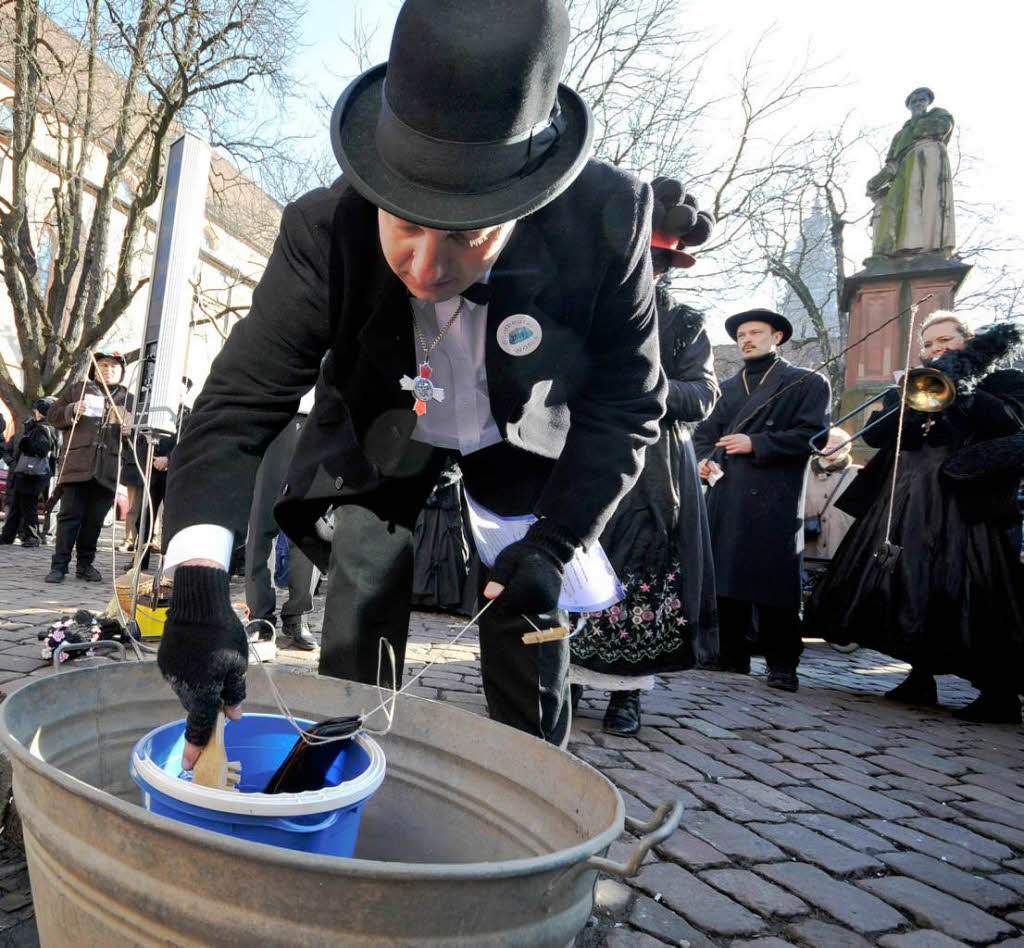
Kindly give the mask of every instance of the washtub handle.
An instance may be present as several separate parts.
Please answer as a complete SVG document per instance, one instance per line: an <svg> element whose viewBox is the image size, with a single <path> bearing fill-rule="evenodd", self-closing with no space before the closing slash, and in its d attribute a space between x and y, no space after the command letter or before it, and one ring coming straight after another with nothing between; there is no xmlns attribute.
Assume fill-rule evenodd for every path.
<svg viewBox="0 0 1024 948"><path fill-rule="evenodd" d="M646 834L639 839L628 860L622 864L602 857L592 856L587 861L587 866L608 874L626 878L636 875L644 858L650 849L670 836L679 826L683 813L683 804L681 800L666 802L658 806L650 821L646 823L631 817L625 817L625 824L628 829Z"/></svg>

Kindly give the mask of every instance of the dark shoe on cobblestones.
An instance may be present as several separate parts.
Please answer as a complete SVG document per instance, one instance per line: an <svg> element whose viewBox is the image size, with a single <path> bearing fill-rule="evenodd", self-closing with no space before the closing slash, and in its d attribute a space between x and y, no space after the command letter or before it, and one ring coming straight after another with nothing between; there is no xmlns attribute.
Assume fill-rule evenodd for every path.
<svg viewBox="0 0 1024 948"><path fill-rule="evenodd" d="M795 671L786 669L768 669L766 682L768 687L789 692L797 692L799 688L799 680Z"/></svg>
<svg viewBox="0 0 1024 948"><path fill-rule="evenodd" d="M60 583L64 581L66 574L66 570L59 568L52 568L43 581L47 583Z"/></svg>
<svg viewBox="0 0 1024 948"><path fill-rule="evenodd" d="M22 541L22 546L26 548L36 548L40 546L40 540L33 538L29 538Z"/></svg>
<svg viewBox="0 0 1024 948"><path fill-rule="evenodd" d="M100 572L89 563L88 565L79 565L76 570L76 578L82 580L89 582L102 582L103 578Z"/></svg>
<svg viewBox="0 0 1024 948"><path fill-rule="evenodd" d="M286 648L292 648L304 651L314 651L317 647L317 643L311 631L305 618L297 619L284 619L282 627L282 640L279 647Z"/></svg>
<svg viewBox="0 0 1024 948"><path fill-rule="evenodd" d="M933 706L937 704L937 689L934 676L912 670L907 678L901 683L885 694L886 698L893 701L925 706Z"/></svg>
<svg viewBox="0 0 1024 948"><path fill-rule="evenodd" d="M1017 694L997 692L982 692L973 702L952 712L955 718L973 723L1018 724L1022 723L1021 703Z"/></svg>
<svg viewBox="0 0 1024 948"><path fill-rule="evenodd" d="M621 736L633 736L640 730L641 723L640 710L640 693L637 689L632 691L616 691L611 694L602 725L602 729L605 733Z"/></svg>
<svg viewBox="0 0 1024 948"><path fill-rule="evenodd" d="M13 537L9 539L0 535L0 545L13 545L14 541Z"/></svg>

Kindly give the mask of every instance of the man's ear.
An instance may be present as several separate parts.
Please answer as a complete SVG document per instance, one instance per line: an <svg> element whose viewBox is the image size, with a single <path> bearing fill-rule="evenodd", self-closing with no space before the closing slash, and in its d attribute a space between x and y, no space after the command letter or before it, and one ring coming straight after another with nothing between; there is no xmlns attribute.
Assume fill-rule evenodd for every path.
<svg viewBox="0 0 1024 948"><path fill-rule="evenodd" d="M773 332L772 337L774 346L778 347L781 343L783 338L783 332L777 330Z"/></svg>

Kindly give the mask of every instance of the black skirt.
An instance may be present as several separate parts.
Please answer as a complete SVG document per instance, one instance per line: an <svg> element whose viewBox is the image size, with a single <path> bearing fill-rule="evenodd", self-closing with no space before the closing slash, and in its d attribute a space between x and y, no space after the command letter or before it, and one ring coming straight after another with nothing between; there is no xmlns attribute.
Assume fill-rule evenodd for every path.
<svg viewBox="0 0 1024 948"><path fill-rule="evenodd" d="M967 522L940 470L951 448L927 445L901 453L889 527L891 471L876 501L851 528L808 603L807 630L839 645L855 641L934 674L956 674L976 682L1000 675L1024 685L1024 585L1021 564L1004 526ZM888 532L891 543L900 549L897 556L879 555Z"/></svg>

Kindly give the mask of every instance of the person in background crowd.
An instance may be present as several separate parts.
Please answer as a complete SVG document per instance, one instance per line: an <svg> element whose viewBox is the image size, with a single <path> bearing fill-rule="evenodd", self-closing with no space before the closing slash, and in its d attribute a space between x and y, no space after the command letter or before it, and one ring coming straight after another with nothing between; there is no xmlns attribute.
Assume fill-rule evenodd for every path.
<svg viewBox="0 0 1024 948"><path fill-rule="evenodd" d="M787 691L798 690L797 666L802 649L800 625L801 584L800 557L803 546L803 515L805 476L811 452L810 439L829 424L830 385L821 375L789 364L777 351L793 334L788 319L769 310L755 309L728 317L724 327L737 344L745 364L740 372L722 384L722 395L711 415L699 426L694 438L701 477L709 483L707 498L718 593L721 669L738 673L749 674L751 641L757 636L765 652L768 686Z"/></svg>
<svg viewBox="0 0 1024 948"><path fill-rule="evenodd" d="M246 599L251 619L265 621L276 628L276 597L269 564L271 548L279 528L274 518L274 503L286 479L287 471L304 425L314 402L313 391L304 397L294 418L271 443L261 461L256 478L248 528L245 557L246 567ZM307 618L313 607L313 592L319 574L311 560L298 547L292 546L289 554L288 597L281 609L281 634L278 641L280 647L311 651L318 647Z"/></svg>
<svg viewBox="0 0 1024 948"><path fill-rule="evenodd" d="M41 398L34 403L32 417L27 420L21 433L12 438L13 447L6 491L10 498L5 522L0 535L0 544L10 545L19 536L23 547L38 547L40 543L38 523L39 503L52 474L53 457L57 451L58 439L53 427L44 421L54 398Z"/></svg>
<svg viewBox="0 0 1024 948"><path fill-rule="evenodd" d="M626 591L625 599L609 608L580 616L571 647L573 702L577 702L585 686L612 692L602 724L606 733L629 736L641 727L640 694L654 688L654 673L682 670L718 657L718 623L710 533L689 427L707 417L720 394L702 312L675 302L662 281L656 288L661 362L669 383L668 406L658 443L647 449L642 476L618 507L601 536L601 543ZM700 245L709 238L714 221L674 179L658 178L652 182L654 197L652 248L653 273L657 281L675 267L690 267L696 260L681 248Z"/></svg>
<svg viewBox="0 0 1024 948"><path fill-rule="evenodd" d="M563 639L527 646L523 633L568 622L559 606L566 567L577 552L591 546L642 470L644 449L656 440L667 389L660 367L650 258L651 188L625 171L589 158L594 124L583 99L558 81L572 34L563 0L406 0L399 11L388 60L354 80L336 105L330 133L344 175L332 189L316 189L285 208L279 238L246 317L235 325L211 372L172 465L167 502L167 564L176 568L172 603L157 659L189 713L183 764L188 767L208 738L222 702L233 716L245 695L246 639L230 605L226 570L231 536L243 525L258 460L319 374L317 401L296 451L275 515L297 545L330 570L320 672L376 683L380 637L393 642L400 682L411 604L413 526L448 457L457 458L471 498L501 518L535 517L524 536L499 551L482 594L494 604L480 617L481 673L490 716L559 746L567 740L570 722L569 643ZM322 542L315 524L334 506L333 547Z"/></svg>
<svg viewBox="0 0 1024 948"><path fill-rule="evenodd" d="M122 383L126 362L119 352L99 350L94 355L87 378L70 384L50 408L47 418L52 425L66 433L58 474L58 486L62 492L55 547L46 583L61 583L69 568L72 552L76 552L76 577L91 582L102 582L102 576L93 564L98 540L105 516L114 502L118 475L123 423L130 424L131 399Z"/></svg>
<svg viewBox="0 0 1024 948"><path fill-rule="evenodd" d="M836 504L857 519L833 559L833 565L809 601L809 618L839 645L853 640L911 664L911 674L886 697L914 704L937 704L936 674L959 674L979 687L979 698L953 715L973 722L1020 723L1019 691L1024 683L1024 589L1021 565L1006 530L1020 518L1016 500L1021 468L993 469L1001 440L1019 436L1024 428L1024 372L998 367L1021 348L1021 334L1013 323L1000 323L974 334L953 312L936 311L923 323L919 338L921 362L942 370L957 386L954 404L937 414L906 410L897 468L898 410L864 435L866 443L879 450ZM873 418L900 405L899 389L892 389ZM895 495L890 491L896 468Z"/></svg>
<svg viewBox="0 0 1024 948"><path fill-rule="evenodd" d="M831 560L853 522L854 518L837 507L836 503L845 491L851 486L862 466L853 462L851 438L842 428L830 429L822 454L813 456L807 475L805 495L804 530L805 546L803 554L805 569L814 572L822 572Z"/></svg>
<svg viewBox="0 0 1024 948"><path fill-rule="evenodd" d="M833 556L855 519L835 506L836 502L851 485L862 467L852 460L852 443L848 434L842 428L831 428L823 453L812 457L805 490L803 580L805 601L823 577ZM860 646L856 642L846 645L832 645L838 652L853 652ZM819 634L804 622L805 633L813 637Z"/></svg>

